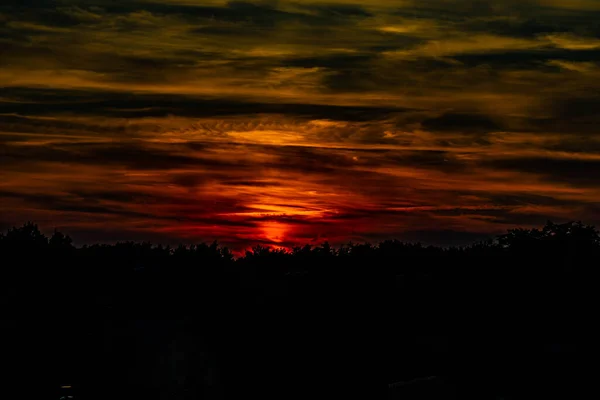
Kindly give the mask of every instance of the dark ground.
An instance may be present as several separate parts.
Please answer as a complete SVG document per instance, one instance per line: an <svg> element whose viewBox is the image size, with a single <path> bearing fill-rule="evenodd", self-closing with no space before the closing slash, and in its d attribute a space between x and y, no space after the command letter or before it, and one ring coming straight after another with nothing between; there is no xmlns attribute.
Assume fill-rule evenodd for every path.
<svg viewBox="0 0 600 400"><path fill-rule="evenodd" d="M578 224L546 226L543 231L516 231L489 243L449 250L390 242L374 246L360 245L336 252L325 246L287 254L258 249L236 262L214 245L172 250L137 243L74 249L63 235L46 239L31 224L0 236L2 339L4 398L58 399L60 384L73 384L75 397L82 400L129 399L151 400L269 398L373 398L387 395L391 399L578 399L599 397L595 372L599 351L597 322L600 240L597 230Z"/></svg>

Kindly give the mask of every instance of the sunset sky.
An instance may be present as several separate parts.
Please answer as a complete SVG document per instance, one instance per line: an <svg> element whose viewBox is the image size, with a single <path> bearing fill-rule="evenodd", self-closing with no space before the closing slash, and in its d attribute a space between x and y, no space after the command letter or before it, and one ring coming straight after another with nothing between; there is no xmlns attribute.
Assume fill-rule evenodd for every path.
<svg viewBox="0 0 600 400"><path fill-rule="evenodd" d="M410 0L309 0L283 1L163 0L0 0L0 229L32 220L51 232L55 227L73 236L77 244L145 239L163 243L218 241L239 250L255 244L286 247L294 244L380 240L390 238L444 245L465 244L512 228L575 220L600 225L600 0L512 0L490 1Z"/></svg>

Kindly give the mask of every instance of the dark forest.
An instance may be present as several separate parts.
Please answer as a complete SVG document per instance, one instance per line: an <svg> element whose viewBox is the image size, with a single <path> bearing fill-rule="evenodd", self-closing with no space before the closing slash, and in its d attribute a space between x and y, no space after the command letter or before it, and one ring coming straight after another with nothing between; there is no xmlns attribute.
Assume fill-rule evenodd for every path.
<svg viewBox="0 0 600 400"><path fill-rule="evenodd" d="M371 396L388 393L389 398L420 399L577 398L595 378L585 375L582 359L599 350L595 325L600 233L593 227L577 222L561 224L547 223L542 229L514 229L501 236L465 247L443 248L393 241L371 244L304 246L288 251L257 247L236 259L229 250L216 243L174 247L132 242L74 247L69 237L59 231L47 238L32 222L0 234L4 354L13 387L22 392L18 398L58 399L60 385L69 384L76 399L174 399L263 397L284 398Z"/></svg>

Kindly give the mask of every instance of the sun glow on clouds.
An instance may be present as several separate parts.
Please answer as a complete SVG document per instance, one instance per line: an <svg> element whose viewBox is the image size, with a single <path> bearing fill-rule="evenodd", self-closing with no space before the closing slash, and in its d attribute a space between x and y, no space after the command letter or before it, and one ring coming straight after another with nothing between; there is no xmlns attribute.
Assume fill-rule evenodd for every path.
<svg viewBox="0 0 600 400"><path fill-rule="evenodd" d="M292 216L315 217L323 217L329 210L308 210L297 207L282 206L274 204L267 204L247 204L246 207L257 211L242 212L226 214L222 214L220 215L227 216L283 216L287 217Z"/></svg>
<svg viewBox="0 0 600 400"><path fill-rule="evenodd" d="M278 244L282 243L286 238L286 234L289 228L284 224L277 222L266 222L262 223L260 228L263 234L265 239L273 243Z"/></svg>

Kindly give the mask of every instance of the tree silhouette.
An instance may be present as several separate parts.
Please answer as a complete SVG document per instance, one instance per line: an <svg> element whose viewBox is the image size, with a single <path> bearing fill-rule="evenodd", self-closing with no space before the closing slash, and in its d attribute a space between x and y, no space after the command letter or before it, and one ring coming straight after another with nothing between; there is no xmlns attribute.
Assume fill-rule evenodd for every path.
<svg viewBox="0 0 600 400"><path fill-rule="evenodd" d="M442 248L391 240L377 244L351 243L335 248L329 244L297 246L288 251L257 245L236 260L230 250L216 242L176 247L130 242L75 247L70 237L56 230L48 239L33 222L0 234L2 310L8 317L7 337L12 345L5 357L26 370L25 359L49 371L44 378L33 372L14 379L45 382L50 388L66 380L76 383L82 398L230 398L253 393L277 393L296 384L298 393L329 386L335 398L340 389L332 381L349 379L358 382L385 376L389 383L433 375L445 377L436 381L451 385L458 398L483 398L497 389L509 393L522 379L518 360L533 352L546 355L593 351L598 346L593 323L597 301L598 263L600 259L600 234L596 228L577 221L561 224L550 222L540 229L514 229L498 237L464 247ZM171 371L195 371L177 382L166 384L173 393L155 387L161 376L161 362L183 363L175 351L188 351L192 368L173 364ZM555 366L552 371L541 361L529 367L554 375L556 382L569 380L567 372ZM179 350L180 337L185 337L185 350ZM210 374L210 380L192 374Z"/></svg>

